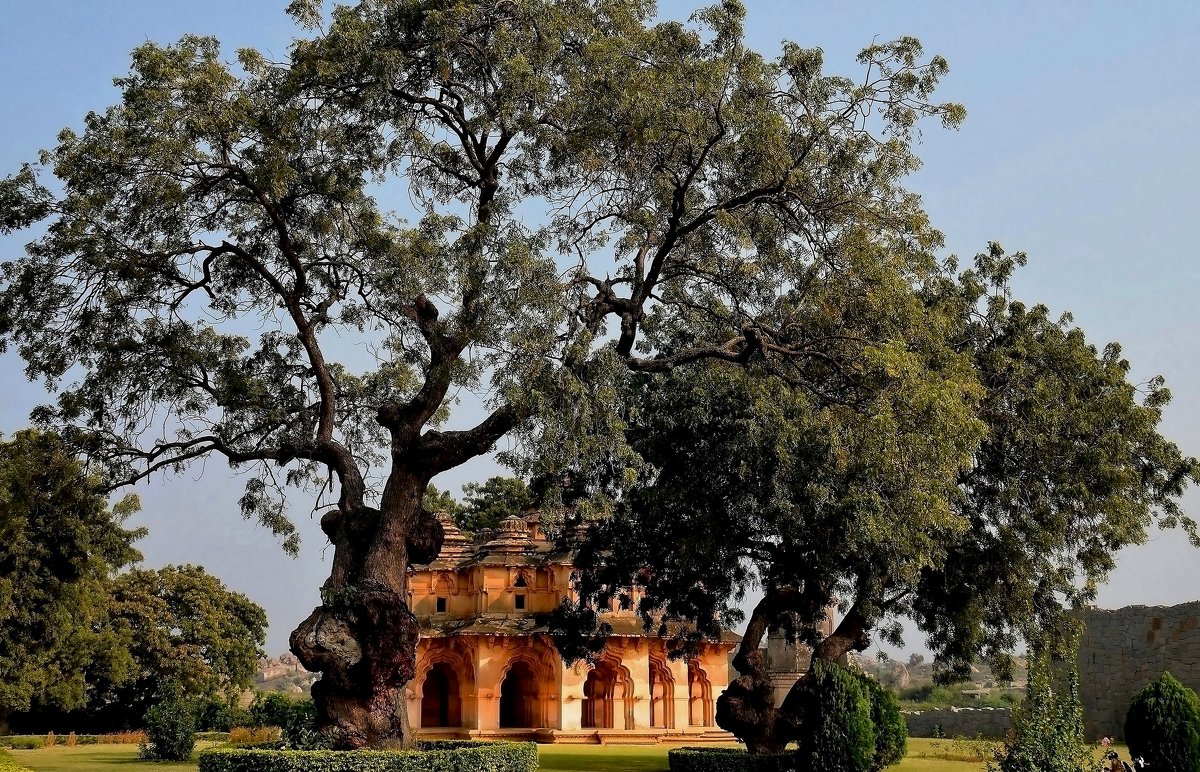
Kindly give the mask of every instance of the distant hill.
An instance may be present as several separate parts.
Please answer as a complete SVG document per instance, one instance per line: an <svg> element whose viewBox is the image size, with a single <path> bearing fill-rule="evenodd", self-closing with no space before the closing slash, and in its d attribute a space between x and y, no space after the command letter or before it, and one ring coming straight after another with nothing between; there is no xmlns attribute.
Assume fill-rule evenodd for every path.
<svg viewBox="0 0 1200 772"><path fill-rule="evenodd" d="M318 676L306 670L293 654L285 653L278 656L260 659L258 663L258 672L256 676L256 689L260 691L275 692L297 695L309 693L312 684Z"/></svg>

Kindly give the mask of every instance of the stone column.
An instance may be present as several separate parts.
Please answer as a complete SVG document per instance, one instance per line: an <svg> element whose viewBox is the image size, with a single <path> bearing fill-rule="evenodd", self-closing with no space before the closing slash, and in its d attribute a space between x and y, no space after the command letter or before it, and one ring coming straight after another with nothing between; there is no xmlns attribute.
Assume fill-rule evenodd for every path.
<svg viewBox="0 0 1200 772"><path fill-rule="evenodd" d="M686 661L681 659L667 659L667 665L672 677L672 700L674 704L673 718L674 722L673 729L678 730L685 730L689 725L689 711L688 668Z"/></svg>

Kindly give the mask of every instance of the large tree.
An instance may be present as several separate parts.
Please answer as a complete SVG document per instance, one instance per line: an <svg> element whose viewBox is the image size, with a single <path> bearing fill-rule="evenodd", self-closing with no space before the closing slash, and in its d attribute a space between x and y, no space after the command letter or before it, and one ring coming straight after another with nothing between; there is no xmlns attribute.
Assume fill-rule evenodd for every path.
<svg viewBox="0 0 1200 772"><path fill-rule="evenodd" d="M116 577L109 586L106 625L124 645L133 662L133 669L119 680L93 679L89 709L107 718L114 725L139 725L148 709L173 691L189 698L222 698L231 700L253 686L267 626L266 611L241 593L230 591L216 578L197 565L131 570Z"/></svg>
<svg viewBox="0 0 1200 772"><path fill-rule="evenodd" d="M456 524L465 531L475 531L487 528L496 528L504 518L512 516L522 516L526 509L532 506L535 500L529 487L523 480L514 477L494 476L482 483L470 482L463 485L464 502L457 513Z"/></svg>
<svg viewBox="0 0 1200 772"><path fill-rule="evenodd" d="M865 650L874 635L901 646L899 618L915 618L945 677L960 675L981 655L1003 669L1006 655L1021 641L1046 646L1070 640L1071 614L1092 600L1122 547L1144 541L1150 526L1182 526L1197 543L1196 525L1177 505L1185 485L1200 475L1200 465L1159 434L1158 423L1169 396L1159 378L1135 387L1115 344L1098 351L1069 319L1010 299L1008 277L1025 259L993 247L970 270L933 281L920 293L946 349L967 358L981 389L971 420L965 422L928 388L882 388L855 409L820 401L762 369L709 365L703 372L636 378L629 429L632 444L650 466L581 555L584 604L637 585L643 594L640 609L651 625L671 617L693 623L677 630L680 648L741 618L739 604L752 588L759 591L734 663L741 675L717 702L717 722L759 751L778 750L803 733L799 684L778 707L761 647L768 632L776 629L813 647L814 660L836 660L848 652ZM825 635L826 608L839 605L836 622Z"/></svg>
<svg viewBox="0 0 1200 772"><path fill-rule="evenodd" d="M654 7L643 0L471 0L451 5L415 0L366 0L323 21L317 0L295 0L290 11L312 31L281 64L244 50L236 67L223 61L216 40L195 37L137 49L118 105L88 116L81 132L65 130L40 162L0 183L0 228L9 231L45 222L46 231L2 271L0 337L18 346L31 374L59 388L58 401L36 413L107 465L110 485L127 484L212 454L256 470L240 503L297 548L281 495L289 483L316 489L335 556L320 607L293 632L292 647L305 666L322 674L313 691L320 715L341 745L387 747L410 743L404 688L413 673L418 624L404 602L407 566L436 554L441 526L420 504L431 477L487 452L506 434L514 439L507 457L524 472L550 475L568 466L579 480L627 481L639 461L625 443L622 381L631 373L668 373L714 361L758 365L815 397L847 404L920 370L949 414L973 400L950 357L905 340L921 323L911 292L933 268L939 237L901 180L919 164L910 146L921 118L957 124L963 109L930 101L946 65L909 38L865 49L856 80L824 74L821 52L788 44L773 62L743 46L741 6L733 0L697 13L691 24L652 21ZM461 390L478 393L487 411L472 427L443 428ZM398 188L417 206L411 225L375 200Z"/></svg>
<svg viewBox="0 0 1200 772"><path fill-rule="evenodd" d="M141 558L132 545L142 532L125 528L122 521L137 508L136 496L124 499L111 510L76 456L57 436L37 431L22 431L0 444L0 732L9 714L44 707L69 709L82 707L88 697L88 675L99 673L116 680L127 677L131 663L119 635L105 626L107 587L113 572Z"/></svg>

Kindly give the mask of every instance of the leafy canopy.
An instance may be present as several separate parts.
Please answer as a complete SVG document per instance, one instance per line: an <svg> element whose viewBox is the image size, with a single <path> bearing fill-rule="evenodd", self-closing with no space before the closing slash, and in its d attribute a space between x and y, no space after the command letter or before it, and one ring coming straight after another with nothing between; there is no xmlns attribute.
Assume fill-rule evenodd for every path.
<svg viewBox="0 0 1200 772"><path fill-rule="evenodd" d="M358 511L399 469L427 478L486 451L507 432L517 439L505 458L525 471L572 468L590 478L625 479L640 463L625 444L621 384L627 372L662 373L703 361L768 362L779 377L817 396L852 402L869 380L903 374L914 362L891 328L869 320L929 273L940 237L901 180L920 164L911 147L921 118L957 125L963 108L931 100L946 63L909 38L871 46L860 55L866 78L827 75L820 51L789 44L774 62L743 46L741 5L731 1L699 11L690 22L654 22L647 2L470 2L435 8L414 0L366 0L316 27L317 3L293 2L292 14L318 31L280 64L248 49L229 65L213 39L188 36L172 47L147 44L136 49L119 104L88 115L81 131L65 130L39 161L0 183L0 227L6 232L44 221L48 230L0 272L0 341L17 346L34 376L59 389L57 403L35 414L107 462L110 484L130 482L212 453L254 468L240 506L297 548L280 496L289 483L332 493L343 511ZM474 391L492 412L474 428L442 430L459 390ZM417 208L411 222L386 209L376 199L396 180Z"/></svg>
<svg viewBox="0 0 1200 772"><path fill-rule="evenodd" d="M185 699L218 698L233 699L253 685L268 623L265 611L243 594L228 590L219 580L198 566L184 565L152 570L134 569L114 578L110 588L106 624L124 643L136 666L127 677L114 681L97 680L93 685L92 708L103 713L139 717L152 705L169 698L175 690Z"/></svg>
<svg viewBox="0 0 1200 772"><path fill-rule="evenodd" d="M139 508L136 496L126 497L111 510L81 463L57 436L27 429L0 443L0 716L47 705L67 709L82 707L88 696L88 674L101 671L123 679L132 665L118 635L104 625L108 584L113 573L141 558L132 545L145 531L124 528L124 520Z"/></svg>

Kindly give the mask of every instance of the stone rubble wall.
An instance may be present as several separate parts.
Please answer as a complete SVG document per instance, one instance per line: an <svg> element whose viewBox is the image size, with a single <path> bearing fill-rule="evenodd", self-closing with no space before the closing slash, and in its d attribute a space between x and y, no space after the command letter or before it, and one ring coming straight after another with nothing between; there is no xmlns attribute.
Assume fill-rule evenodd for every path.
<svg viewBox="0 0 1200 772"><path fill-rule="evenodd" d="M1011 709L1006 708L952 708L947 708L903 713L910 737L955 737L1002 739L1012 725Z"/></svg>
<svg viewBox="0 0 1200 772"><path fill-rule="evenodd" d="M1124 723L1129 704L1135 694L1166 671L1191 688L1200 692L1200 601L1172 606L1130 606L1115 610L1091 609L1084 613L1085 631L1081 640L1079 657L1080 695L1083 708L1086 735L1090 741L1105 736L1124 739Z"/></svg>

